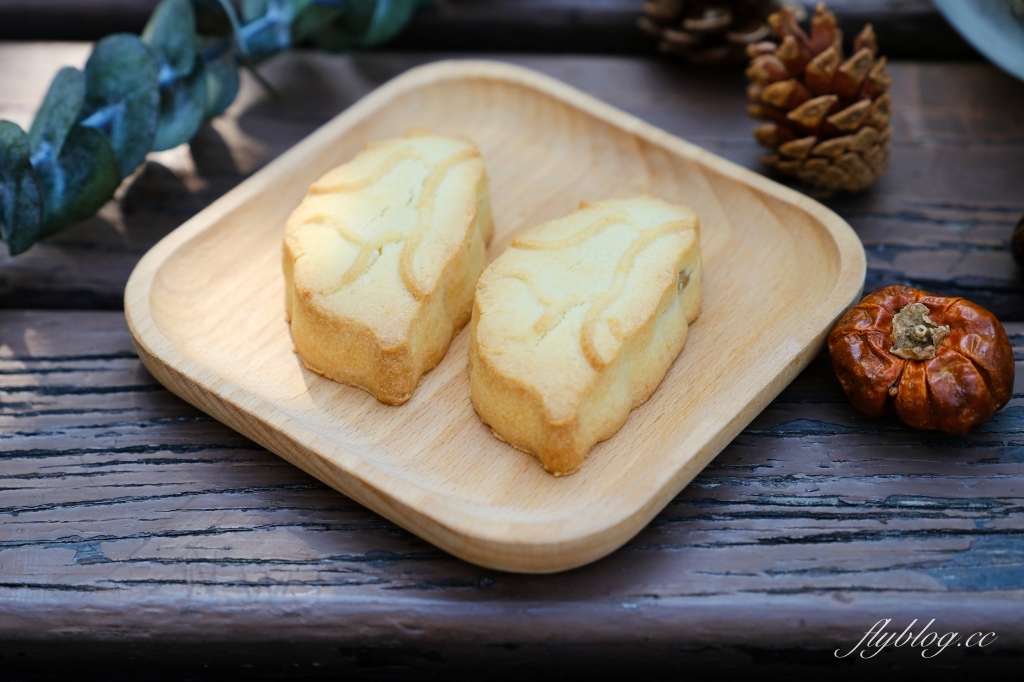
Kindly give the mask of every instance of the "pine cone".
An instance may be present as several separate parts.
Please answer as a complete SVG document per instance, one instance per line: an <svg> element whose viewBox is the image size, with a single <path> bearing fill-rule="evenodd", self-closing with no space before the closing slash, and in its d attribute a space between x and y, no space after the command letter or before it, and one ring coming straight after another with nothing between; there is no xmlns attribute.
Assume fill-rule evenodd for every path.
<svg viewBox="0 0 1024 682"><path fill-rule="evenodd" d="M682 56L692 64L711 65L739 64L746 60L745 49L747 45L763 40L770 35L770 28L765 18L780 6L775 0L647 0L637 24L643 30L660 39L658 46L660 51Z"/></svg>
<svg viewBox="0 0 1024 682"><path fill-rule="evenodd" d="M842 33L837 27L835 17L822 1L816 8L809 37L800 27L792 11L785 7L768 19L782 43L762 42L748 46L747 53L752 60L747 71L749 97L754 103L747 109L752 117L771 122L756 128L754 135L758 142L779 152L763 159L766 163L785 175L794 176L806 184L826 193L838 191L858 192L872 185L886 169L891 145L891 100L887 92L891 82L886 70L886 57L877 58L877 41L871 25L866 25L854 42L854 55L844 62L842 51Z"/></svg>

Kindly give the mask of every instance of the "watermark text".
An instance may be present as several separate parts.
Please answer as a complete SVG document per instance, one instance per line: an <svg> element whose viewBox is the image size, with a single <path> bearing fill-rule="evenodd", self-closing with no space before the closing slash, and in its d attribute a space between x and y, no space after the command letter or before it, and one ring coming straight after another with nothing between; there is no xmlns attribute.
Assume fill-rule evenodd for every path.
<svg viewBox="0 0 1024 682"><path fill-rule="evenodd" d="M888 630L892 619L881 619L868 630L857 644L843 654L843 649L837 649L833 654L840 659L855 655L865 659L873 658L889 647L898 648L906 646L910 648L920 648L922 658L934 658L950 646L974 648L983 648L995 642L998 636L993 632L977 632L967 635L956 632L940 633L932 629L936 619L931 620L915 633L914 629L918 622L915 618L901 633L898 629Z"/></svg>

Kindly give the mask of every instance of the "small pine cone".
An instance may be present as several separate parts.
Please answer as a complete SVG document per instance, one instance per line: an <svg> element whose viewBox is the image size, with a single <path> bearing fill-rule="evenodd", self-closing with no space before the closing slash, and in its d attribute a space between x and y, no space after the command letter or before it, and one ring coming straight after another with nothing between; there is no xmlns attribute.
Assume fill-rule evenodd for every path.
<svg viewBox="0 0 1024 682"><path fill-rule="evenodd" d="M680 56L692 64L709 65L741 64L746 58L745 48L749 45L765 39L771 34L766 18L780 6L777 0L647 0L644 4L643 14L637 21L637 25L643 30L659 39L659 51Z"/></svg>
<svg viewBox="0 0 1024 682"><path fill-rule="evenodd" d="M854 55L844 60L841 34L834 15L822 1L815 10L809 34L804 31L792 10L786 7L769 17L769 22L782 43L760 42L746 47L750 63L747 73L750 116L767 122L754 130L757 142L777 152L764 158L765 163L785 175L791 176L824 193L839 191L858 192L872 185L887 168L891 144L891 99L887 93L891 82L886 70L886 57L877 57L878 47L872 25L866 25L854 42Z"/></svg>

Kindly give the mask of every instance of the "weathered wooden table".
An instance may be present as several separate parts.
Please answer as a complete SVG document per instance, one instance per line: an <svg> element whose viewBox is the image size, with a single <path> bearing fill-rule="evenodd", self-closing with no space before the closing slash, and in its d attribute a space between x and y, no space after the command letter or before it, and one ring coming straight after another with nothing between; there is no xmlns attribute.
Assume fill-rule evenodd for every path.
<svg viewBox="0 0 1024 682"><path fill-rule="evenodd" d="M456 560L328 488L169 394L140 367L119 309L124 284L136 260L162 236L368 91L408 68L443 55L376 53L343 57L293 53L267 64L264 73L284 96L275 101L249 81L228 115L202 130L189 148L155 154L99 216L0 263L0 436L0 678L78 671L127 678L143 664L156 675L330 675L519 678L526 674L683 677L715 665L715 678L780 672L854 679L883 672L1016 671L1024 654L1024 391L975 436L954 438L860 417L846 401L823 354L638 536L605 560L558 576L522 576L486 570ZM868 251L867 289L898 282L968 297L999 314L1019 352L1024 354L1024 287L1008 253L1009 231L1024 210L1024 85L984 64L894 62L895 137L891 169L872 192L826 202L853 225ZM689 71L672 62L642 58L501 56L558 78L742 165L757 169L760 151L750 138L742 73ZM0 116L27 125L53 73L63 64L84 62L87 45L1 44ZM935 619L932 632L996 633L986 648L951 647L930 660L909 647L885 650L869 661L838 660L880 619L892 619L889 631Z"/></svg>

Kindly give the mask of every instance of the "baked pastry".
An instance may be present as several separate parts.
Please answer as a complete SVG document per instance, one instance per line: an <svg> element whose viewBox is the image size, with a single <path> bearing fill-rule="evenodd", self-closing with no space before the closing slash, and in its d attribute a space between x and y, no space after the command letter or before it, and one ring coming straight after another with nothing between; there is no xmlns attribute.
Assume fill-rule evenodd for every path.
<svg viewBox="0 0 1024 682"><path fill-rule="evenodd" d="M295 350L307 368L334 380L366 389L384 403L398 405L409 399L423 374L441 361L454 334L469 320L475 283L486 265L485 247L493 232L487 179L479 150L468 140L434 135L418 128L400 138L370 143L351 161L328 172L314 184L286 224L283 255L287 308Z"/></svg>
<svg viewBox="0 0 1024 682"><path fill-rule="evenodd" d="M700 305L700 262L698 218L688 207L673 205L648 195L626 200L585 203L568 216L536 226L514 240L510 248L487 268L477 284L471 326L470 364L472 401L479 415L499 439L538 457L546 470L558 476L574 472L595 444L610 437L623 425L630 411L651 396L685 343L689 324L698 316Z"/></svg>

